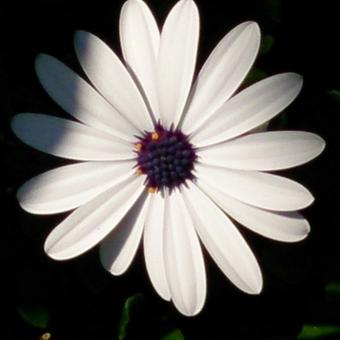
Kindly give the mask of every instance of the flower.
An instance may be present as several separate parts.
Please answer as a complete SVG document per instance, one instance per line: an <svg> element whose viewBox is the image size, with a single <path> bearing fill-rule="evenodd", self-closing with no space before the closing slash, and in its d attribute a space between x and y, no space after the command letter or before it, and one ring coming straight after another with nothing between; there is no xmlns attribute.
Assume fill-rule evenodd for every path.
<svg viewBox="0 0 340 340"><path fill-rule="evenodd" d="M155 18L142 0L129 0L123 5L120 18L120 37L125 66L103 41L92 34L80 31L75 34L75 50L80 63L93 87L61 62L48 55L39 55L36 60L36 71L41 84L53 99L79 122L41 114L25 113L15 116L12 123L13 131L22 141L39 150L53 155L84 162L63 166L40 175L26 182L18 191L18 199L24 210L36 214L54 214L76 209L51 232L45 243L45 252L55 260L64 260L76 257L100 243L101 262L112 274L119 275L127 270L142 239L147 271L155 289L164 300L172 300L177 309L185 315L195 315L202 309L206 295L206 275L200 240L216 263L233 284L246 293L257 294L262 290L262 276L257 260L231 219L264 236L278 241L293 242L305 239L310 229L309 224L298 211L310 205L314 198L307 189L293 181L267 172L290 168L310 161L321 153L326 143L313 133L294 131L266 132L255 133L254 129L273 118L293 101L302 88L302 77L293 73L284 73L267 78L235 94L254 61L260 45L260 30L255 22L243 22L225 36L213 51L192 85L199 37L199 16L194 0L181 0L171 9L160 35Z"/></svg>

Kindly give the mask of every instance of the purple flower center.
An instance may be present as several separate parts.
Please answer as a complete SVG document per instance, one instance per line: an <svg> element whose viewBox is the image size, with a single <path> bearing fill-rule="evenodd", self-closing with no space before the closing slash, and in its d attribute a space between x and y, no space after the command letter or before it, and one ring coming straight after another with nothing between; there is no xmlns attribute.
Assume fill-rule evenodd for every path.
<svg viewBox="0 0 340 340"><path fill-rule="evenodd" d="M135 149L137 154L137 173L147 175L146 184L149 188L150 193L167 187L172 189L183 184L187 180L193 180L194 176L192 172L197 158L195 151L187 136L183 134L180 130L175 130L171 127L168 131L160 124L156 124L154 132L145 132L144 134L135 145Z"/></svg>

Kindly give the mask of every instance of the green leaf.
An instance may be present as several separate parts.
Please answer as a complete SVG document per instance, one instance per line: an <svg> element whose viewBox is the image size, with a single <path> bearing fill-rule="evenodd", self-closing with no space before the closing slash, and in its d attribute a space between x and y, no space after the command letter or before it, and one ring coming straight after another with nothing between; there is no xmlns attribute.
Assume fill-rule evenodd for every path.
<svg viewBox="0 0 340 340"><path fill-rule="evenodd" d="M340 283L335 282L331 282L327 284L325 288L326 293L330 295L340 295Z"/></svg>
<svg viewBox="0 0 340 340"><path fill-rule="evenodd" d="M302 330L300 334L298 335L298 339L315 339L337 334L340 334L340 328L339 326L331 325L304 325Z"/></svg>
<svg viewBox="0 0 340 340"><path fill-rule="evenodd" d="M257 68L253 68L248 74L244 82L244 86L248 86L261 80L267 77L267 76L266 72L261 69Z"/></svg>
<svg viewBox="0 0 340 340"><path fill-rule="evenodd" d="M262 55L267 54L272 48L274 44L275 40L273 36L269 35L265 35L262 39L260 48L260 52L258 52Z"/></svg>
<svg viewBox="0 0 340 340"><path fill-rule="evenodd" d="M334 99L339 102L340 102L340 91L336 90L333 89L333 90L328 91L328 94Z"/></svg>
<svg viewBox="0 0 340 340"><path fill-rule="evenodd" d="M184 336L180 330L179 329L175 329L161 338L161 340L185 340Z"/></svg>
<svg viewBox="0 0 340 340"><path fill-rule="evenodd" d="M48 310L42 306L38 305L22 305L18 307L19 316L29 324L35 327L43 329L47 328L50 318L50 316Z"/></svg>
<svg viewBox="0 0 340 340"><path fill-rule="evenodd" d="M129 297L125 302L123 307L121 316L118 327L118 339L121 340L125 340L127 336L127 331L129 324L131 320L131 317L136 306L141 303L144 299L144 297L140 292Z"/></svg>

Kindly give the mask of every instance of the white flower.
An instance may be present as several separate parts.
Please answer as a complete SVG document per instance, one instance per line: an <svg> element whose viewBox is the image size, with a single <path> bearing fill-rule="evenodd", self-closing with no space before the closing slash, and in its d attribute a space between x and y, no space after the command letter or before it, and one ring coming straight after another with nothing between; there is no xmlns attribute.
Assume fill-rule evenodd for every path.
<svg viewBox="0 0 340 340"><path fill-rule="evenodd" d="M154 288L163 299L172 300L178 310L185 315L195 315L202 309L206 295L206 273L199 239L216 263L233 284L246 293L257 294L262 290L262 275L256 259L230 217L249 229L269 238L286 242L304 240L310 229L309 224L298 211L310 205L314 199L308 190L296 182L267 172L289 168L308 162L322 152L325 142L313 133L293 131L249 133L275 116L292 102L302 87L302 77L293 73L281 74L265 79L234 95L253 63L259 49L260 31L255 22L244 22L227 34L212 52L192 86L199 35L199 17L196 5L192 0L180 0L171 11L160 34L153 15L142 0L128 0L123 6L120 19L120 39L126 67L102 41L90 33L76 32L74 41L77 57L94 88L59 61L48 55L38 55L36 69L40 82L52 98L79 122L33 113L20 114L13 118L12 129L22 141L39 150L53 155L84 162L64 166L47 172L28 181L18 190L18 199L24 210L36 214L54 214L76 209L50 233L45 244L45 250L50 257L60 260L76 257L100 243L101 262L113 275L120 275L127 270L142 239L147 270Z"/></svg>

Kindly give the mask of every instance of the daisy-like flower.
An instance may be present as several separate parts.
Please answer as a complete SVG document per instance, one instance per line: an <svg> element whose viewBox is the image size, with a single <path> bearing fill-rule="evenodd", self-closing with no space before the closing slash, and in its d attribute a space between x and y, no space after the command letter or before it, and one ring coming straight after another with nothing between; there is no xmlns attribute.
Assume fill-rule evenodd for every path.
<svg viewBox="0 0 340 340"><path fill-rule="evenodd" d="M75 50L81 65L92 84L90 85L61 62L48 55L39 55L36 60L36 71L42 85L53 99L79 122L34 113L25 113L15 116L12 123L13 132L25 143L43 152L81 162L51 170L28 181L18 190L18 199L24 210L36 214L51 214L75 210L51 232L45 243L45 252L55 260L64 260L76 257L100 243L100 257L104 268L118 276L127 270L142 241L147 271L156 292L166 300L172 300L177 309L185 315L195 315L202 309L206 295L206 276L200 241L228 279L241 290L250 294L258 294L262 288L262 276L257 260L232 220L264 236L278 241L293 242L305 239L310 229L309 224L298 211L310 205L314 198L307 189L293 181L267 172L290 168L307 162L321 153L326 143L318 136L309 132L289 131L254 133L254 129L268 121L289 105L299 93L302 85L302 77L293 73L284 73L267 78L236 94L238 88L255 60L260 45L260 30L255 22L242 23L225 36L211 54L192 85L199 37L199 13L193 0L181 0L171 10L160 33L153 15L142 0L129 0L123 5L120 18L120 37L125 66L104 42L92 34L80 31L75 34Z"/></svg>

